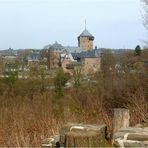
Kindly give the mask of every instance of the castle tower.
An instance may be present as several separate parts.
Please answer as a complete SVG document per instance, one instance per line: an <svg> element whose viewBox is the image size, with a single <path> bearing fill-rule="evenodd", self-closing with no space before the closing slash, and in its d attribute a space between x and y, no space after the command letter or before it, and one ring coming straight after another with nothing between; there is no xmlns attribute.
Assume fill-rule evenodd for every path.
<svg viewBox="0 0 148 148"><path fill-rule="evenodd" d="M86 51L89 51L93 49L93 44L94 36L93 35L89 33L87 29L85 29L78 37L78 47L80 47Z"/></svg>

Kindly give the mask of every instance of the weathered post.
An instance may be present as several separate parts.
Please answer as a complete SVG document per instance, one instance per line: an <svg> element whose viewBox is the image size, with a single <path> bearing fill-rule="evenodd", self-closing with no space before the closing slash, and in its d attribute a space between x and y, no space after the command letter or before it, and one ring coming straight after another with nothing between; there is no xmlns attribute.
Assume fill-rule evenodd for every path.
<svg viewBox="0 0 148 148"><path fill-rule="evenodd" d="M116 133L119 129L129 127L129 118L130 120L129 110L124 108L115 108L114 111L113 126L113 136L115 132Z"/></svg>

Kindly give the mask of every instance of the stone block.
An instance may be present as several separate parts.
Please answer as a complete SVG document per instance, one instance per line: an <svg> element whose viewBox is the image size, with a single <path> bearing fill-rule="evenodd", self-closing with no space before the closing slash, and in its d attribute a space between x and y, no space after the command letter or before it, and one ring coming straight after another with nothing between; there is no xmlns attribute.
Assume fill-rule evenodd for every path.
<svg viewBox="0 0 148 148"><path fill-rule="evenodd" d="M44 139L42 142L42 143L41 147L45 148L49 148L58 147L59 145L59 135L56 135L52 136L49 138Z"/></svg>
<svg viewBox="0 0 148 148"><path fill-rule="evenodd" d="M137 133L135 134L129 134L127 138L127 140L140 141L148 141L148 133Z"/></svg>
<svg viewBox="0 0 148 148"><path fill-rule="evenodd" d="M109 146L109 145L106 140L101 134L102 133L100 133L96 131L71 131L67 133L66 134L66 147L100 147Z"/></svg>
<svg viewBox="0 0 148 148"><path fill-rule="evenodd" d="M134 133L145 132L145 129L138 127L128 127L126 128L122 128L118 131L121 132L130 133Z"/></svg>
<svg viewBox="0 0 148 148"><path fill-rule="evenodd" d="M116 138L124 139L124 135L127 133L122 132L118 132L113 135L113 139L118 139Z"/></svg>
<svg viewBox="0 0 148 148"><path fill-rule="evenodd" d="M129 147L136 148L143 147L143 144L139 142L135 142L133 141L131 142L127 141L123 143L125 148L131 148Z"/></svg>
<svg viewBox="0 0 148 148"><path fill-rule="evenodd" d="M117 133L114 134L113 141L113 146L116 147L148 147L148 131L147 127L142 128L138 127L127 127L129 128L124 128L120 129Z"/></svg>
<svg viewBox="0 0 148 148"><path fill-rule="evenodd" d="M90 145L95 145L96 141L94 137L96 137L96 139L102 138L100 139L103 139L106 143L105 139L106 141L107 132L106 134L107 130L107 126L105 125L98 125L82 124L75 124L71 123L65 126L66 127L61 128L59 132L60 136L60 146L62 146L66 145L71 146L71 144L74 145L78 145L79 141L81 141L83 147L84 147L86 143ZM93 140L94 142L94 143L92 142ZM81 146L80 144L79 146Z"/></svg>
<svg viewBox="0 0 148 148"><path fill-rule="evenodd" d="M144 141L143 144L144 147L148 148L148 141Z"/></svg>
<svg viewBox="0 0 148 148"><path fill-rule="evenodd" d="M113 147L117 147L120 148L121 146L118 141L114 141L113 143Z"/></svg>

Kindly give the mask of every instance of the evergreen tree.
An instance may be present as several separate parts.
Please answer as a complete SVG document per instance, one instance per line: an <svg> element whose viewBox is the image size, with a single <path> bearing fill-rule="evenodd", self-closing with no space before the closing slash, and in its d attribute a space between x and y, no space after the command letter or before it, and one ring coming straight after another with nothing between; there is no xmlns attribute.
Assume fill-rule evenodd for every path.
<svg viewBox="0 0 148 148"><path fill-rule="evenodd" d="M142 51L140 46L138 44L135 49L135 54L140 56Z"/></svg>

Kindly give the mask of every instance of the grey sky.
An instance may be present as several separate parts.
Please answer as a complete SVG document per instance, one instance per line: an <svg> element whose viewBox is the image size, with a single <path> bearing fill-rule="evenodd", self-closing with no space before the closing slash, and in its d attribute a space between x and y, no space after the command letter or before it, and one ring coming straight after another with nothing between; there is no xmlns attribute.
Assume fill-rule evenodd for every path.
<svg viewBox="0 0 148 148"><path fill-rule="evenodd" d="M52 44L56 40L63 45L67 46L68 45L77 46L77 37L84 29L84 24L85 18L87 21L87 28L95 37L94 44L99 47L120 48L134 48L138 44L142 45L143 44L142 40L145 40L146 36L146 32L143 26L141 13L142 9L142 5L140 0L0 0L0 49L5 49L10 47L15 49L20 48L37 48L39 49L48 44Z"/></svg>

